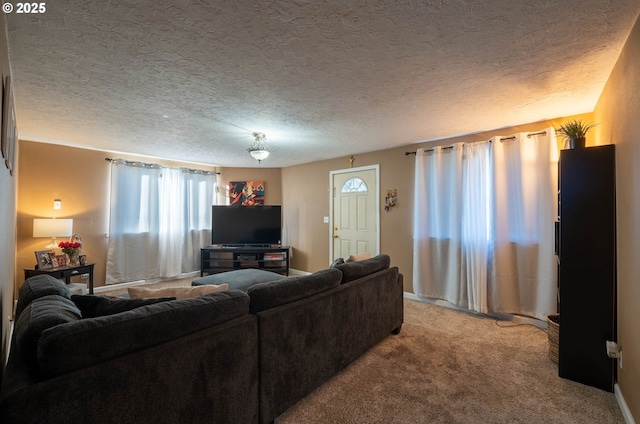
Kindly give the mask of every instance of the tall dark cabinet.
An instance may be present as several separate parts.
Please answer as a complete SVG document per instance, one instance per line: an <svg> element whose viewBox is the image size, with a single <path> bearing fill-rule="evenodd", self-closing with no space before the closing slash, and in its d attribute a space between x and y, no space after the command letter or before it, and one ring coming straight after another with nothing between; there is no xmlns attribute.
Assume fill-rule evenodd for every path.
<svg viewBox="0 0 640 424"><path fill-rule="evenodd" d="M612 392L615 381L616 362L608 357L606 351L606 340L616 341L616 251L615 186L615 145L593 147L561 151L559 169L559 281L560 334L559 339L559 376Z"/></svg>

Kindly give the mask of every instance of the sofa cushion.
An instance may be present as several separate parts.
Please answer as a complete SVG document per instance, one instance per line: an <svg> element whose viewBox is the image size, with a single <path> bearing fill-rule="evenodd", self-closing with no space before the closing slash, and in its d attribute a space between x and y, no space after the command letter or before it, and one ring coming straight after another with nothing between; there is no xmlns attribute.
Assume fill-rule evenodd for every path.
<svg viewBox="0 0 640 424"><path fill-rule="evenodd" d="M228 284L222 284L220 285L211 285L195 287L169 287L156 289L141 287L132 287L128 289L129 296L132 298L146 298L169 297L174 297L177 299L183 299L192 298L198 296L210 294L216 292L224 291L228 290Z"/></svg>
<svg viewBox="0 0 640 424"><path fill-rule="evenodd" d="M342 271L342 283L346 283L376 272L386 269L390 267L390 257L385 254L381 254L372 258L359 261L350 261L340 264L335 265L335 269Z"/></svg>
<svg viewBox="0 0 640 424"><path fill-rule="evenodd" d="M95 317L115 314L151 304L168 301L177 299L174 297L167 297L143 299L127 299L109 296L83 295L72 295L71 299L81 312L83 318L91 318Z"/></svg>
<svg viewBox="0 0 640 424"><path fill-rule="evenodd" d="M14 328L16 344L17 348L29 364L34 365L36 358L37 345L42 334L46 330L61 324L77 321L81 319L81 312L72 301L64 297L57 295L47 295L38 298L29 303L24 309L17 320Z"/></svg>
<svg viewBox="0 0 640 424"><path fill-rule="evenodd" d="M340 285L341 273L335 269L326 269L309 275L298 277L286 278L281 280L253 285L247 291L250 298L250 312L255 313L314 295Z"/></svg>
<svg viewBox="0 0 640 424"><path fill-rule="evenodd" d="M229 289L234 289L246 291L250 287L256 284L274 281L283 279L288 277L273 272L259 269L248 268L250 269L244 269L231 271L209 275L192 280L192 286L196 286L212 284L221 284L225 283L229 285Z"/></svg>
<svg viewBox="0 0 640 424"><path fill-rule="evenodd" d="M58 295L70 299L72 293L63 282L47 274L40 274L31 277L24 281L19 290L18 301L16 308L16 320L23 310L34 300L47 295Z"/></svg>
<svg viewBox="0 0 640 424"><path fill-rule="evenodd" d="M56 326L43 332L38 343L37 357L40 368L46 375L53 376L80 369L172 340L248 314L249 308L249 299L246 293L235 290L209 294L193 298L158 303L141 307L117 314L80 320ZM180 366L169 362L166 366Z"/></svg>

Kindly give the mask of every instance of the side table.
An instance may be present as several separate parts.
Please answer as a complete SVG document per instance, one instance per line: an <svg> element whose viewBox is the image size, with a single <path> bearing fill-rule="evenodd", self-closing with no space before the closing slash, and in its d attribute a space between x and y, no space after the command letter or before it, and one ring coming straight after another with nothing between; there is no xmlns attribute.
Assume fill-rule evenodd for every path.
<svg viewBox="0 0 640 424"><path fill-rule="evenodd" d="M47 274L52 276L57 279L64 279L66 284L71 284L71 277L85 274L89 274L89 294L94 294L94 280L93 275L95 263L88 263L84 265L72 266L67 266L45 269L24 269L25 280L32 276L40 274Z"/></svg>

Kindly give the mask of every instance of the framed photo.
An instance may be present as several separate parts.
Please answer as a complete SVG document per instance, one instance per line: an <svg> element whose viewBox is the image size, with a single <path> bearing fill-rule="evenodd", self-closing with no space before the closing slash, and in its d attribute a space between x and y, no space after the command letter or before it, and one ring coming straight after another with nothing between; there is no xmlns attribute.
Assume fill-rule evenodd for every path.
<svg viewBox="0 0 640 424"><path fill-rule="evenodd" d="M52 250L41 250L39 251L35 251L35 253L37 264L37 268L40 269L48 269L53 268L53 265L51 260L50 253L54 253L53 252Z"/></svg>
<svg viewBox="0 0 640 424"><path fill-rule="evenodd" d="M15 114L10 76L5 77L5 83L3 89L2 110L2 118L1 145L2 155L4 158L6 167L9 169L11 175L13 175L14 164L17 139L17 129L15 121Z"/></svg>
<svg viewBox="0 0 640 424"><path fill-rule="evenodd" d="M62 254L63 255L56 255L56 258L58 263L58 267L68 266L67 265L67 259L66 255Z"/></svg>
<svg viewBox="0 0 640 424"><path fill-rule="evenodd" d="M59 265L58 261L57 256L54 252L50 252L49 254L53 268L57 268Z"/></svg>
<svg viewBox="0 0 640 424"><path fill-rule="evenodd" d="M17 129L15 123L15 113L11 77L7 76L4 81L3 99L2 108L3 106L2 121L2 152L6 165L12 176L13 174L17 138Z"/></svg>

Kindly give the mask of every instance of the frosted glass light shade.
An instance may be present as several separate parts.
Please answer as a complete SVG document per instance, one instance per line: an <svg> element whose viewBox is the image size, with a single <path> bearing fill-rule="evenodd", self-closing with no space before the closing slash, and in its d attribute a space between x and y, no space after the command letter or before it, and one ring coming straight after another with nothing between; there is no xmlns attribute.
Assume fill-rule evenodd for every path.
<svg viewBox="0 0 640 424"><path fill-rule="evenodd" d="M250 153L253 158L259 161L265 159L269 156L270 152L267 150L261 150L257 149L259 150L249 150Z"/></svg>

